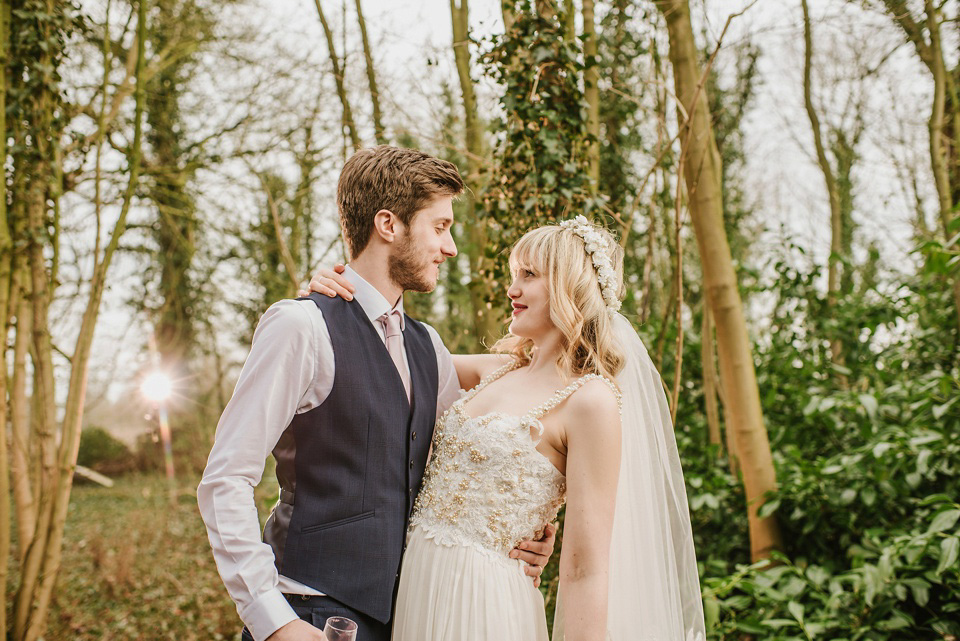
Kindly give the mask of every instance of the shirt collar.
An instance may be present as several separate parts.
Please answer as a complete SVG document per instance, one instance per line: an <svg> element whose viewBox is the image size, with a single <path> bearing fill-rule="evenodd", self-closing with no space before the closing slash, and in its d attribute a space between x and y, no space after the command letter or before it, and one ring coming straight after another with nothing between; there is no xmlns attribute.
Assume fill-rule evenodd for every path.
<svg viewBox="0 0 960 641"><path fill-rule="evenodd" d="M361 306L371 323L377 324L381 316L386 313L395 310L400 313L401 331L405 330L405 320L403 306L403 299L402 294L394 307L392 306L380 292L347 264L343 276L355 287L354 298Z"/></svg>

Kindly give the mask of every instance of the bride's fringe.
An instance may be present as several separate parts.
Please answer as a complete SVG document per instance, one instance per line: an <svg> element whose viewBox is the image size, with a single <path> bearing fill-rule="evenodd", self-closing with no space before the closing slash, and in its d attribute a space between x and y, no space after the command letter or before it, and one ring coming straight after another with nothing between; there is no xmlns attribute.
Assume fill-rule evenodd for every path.
<svg viewBox="0 0 960 641"><path fill-rule="evenodd" d="M551 320L563 335L563 343L556 362L559 370L567 379L595 373L613 380L624 366L624 357L614 336L613 321L606 309L596 271L580 237L555 225L534 229L523 236L514 247L510 256L511 271L515 273L519 269L528 269L547 278ZM490 348L493 352L511 354L522 365L528 364L532 357L533 341L509 333ZM599 229L613 249L611 259L616 274L619 298L623 298L623 250L608 231Z"/></svg>

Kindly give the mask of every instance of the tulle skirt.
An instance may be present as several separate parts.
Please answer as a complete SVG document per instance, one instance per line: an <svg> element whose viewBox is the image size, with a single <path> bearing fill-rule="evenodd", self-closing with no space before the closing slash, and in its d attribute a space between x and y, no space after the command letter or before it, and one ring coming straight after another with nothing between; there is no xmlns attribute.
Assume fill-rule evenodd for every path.
<svg viewBox="0 0 960 641"><path fill-rule="evenodd" d="M548 641L543 596L525 573L519 560L494 558L473 548L464 546L444 546L426 537L421 528L415 526L408 534L408 543L402 567L392 635L392 641Z"/></svg>

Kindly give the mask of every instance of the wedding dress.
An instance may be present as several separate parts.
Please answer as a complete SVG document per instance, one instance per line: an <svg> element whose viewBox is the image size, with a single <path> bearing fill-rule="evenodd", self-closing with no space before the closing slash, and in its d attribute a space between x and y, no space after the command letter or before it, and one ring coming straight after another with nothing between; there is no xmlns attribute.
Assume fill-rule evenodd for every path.
<svg viewBox="0 0 960 641"><path fill-rule="evenodd" d="M522 417L496 411L477 417L468 416L463 407L474 395L515 366L509 365L497 370L455 403L440 420L435 431L433 454L411 520L394 618L393 641L544 641L548 639L543 596L523 570L523 561L508 558L509 552L524 539L539 537L565 501L565 478L536 447L543 430L539 419L589 380L600 377L593 375L583 376Z"/></svg>
<svg viewBox="0 0 960 641"><path fill-rule="evenodd" d="M705 634L701 598L686 497L673 428L659 376L635 330L622 315L615 317L616 333L628 357L616 385L594 373L580 378L522 417L498 411L471 418L463 408L470 399L516 365L503 366L462 397L440 419L435 430L432 456L409 526L394 617L392 641L548 641L543 595L523 571L523 563L507 556L521 540L539 537L565 501L566 479L536 447L544 431L540 419L589 380L602 379L622 396L622 459L611 545L610 589L606 638L612 641L703 641ZM559 593L553 641L564 639L563 600Z"/></svg>

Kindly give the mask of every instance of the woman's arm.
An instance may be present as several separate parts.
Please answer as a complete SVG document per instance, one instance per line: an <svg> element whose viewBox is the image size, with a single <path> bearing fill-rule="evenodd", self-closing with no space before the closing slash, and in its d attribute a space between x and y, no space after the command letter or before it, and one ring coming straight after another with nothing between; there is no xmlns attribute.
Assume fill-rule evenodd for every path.
<svg viewBox="0 0 960 641"><path fill-rule="evenodd" d="M616 397L605 382L597 380L589 382L570 397L567 415L564 419L567 447L566 479L567 487L567 503L560 563L560 581L564 596L565 641L601 641L606 638L610 540L612 531L621 453L621 422Z"/></svg>
<svg viewBox="0 0 960 641"><path fill-rule="evenodd" d="M485 377L511 360L510 355L500 354L457 354L452 356L461 389L468 390L473 388Z"/></svg>

